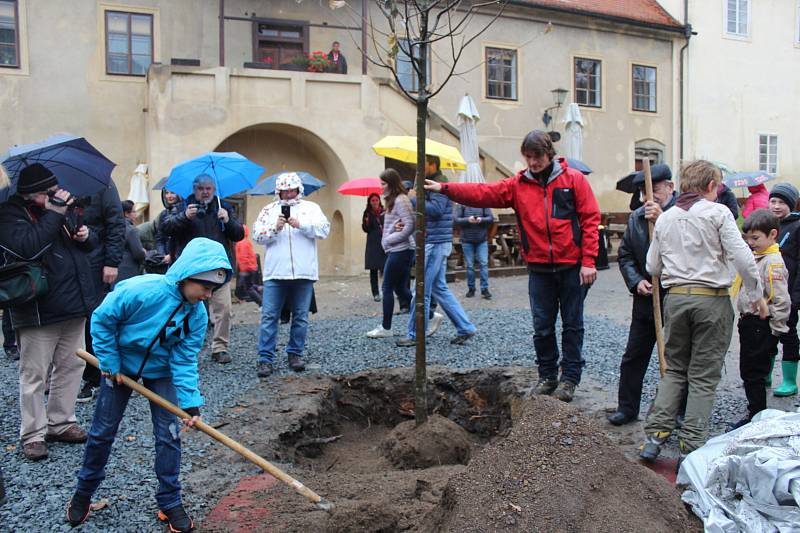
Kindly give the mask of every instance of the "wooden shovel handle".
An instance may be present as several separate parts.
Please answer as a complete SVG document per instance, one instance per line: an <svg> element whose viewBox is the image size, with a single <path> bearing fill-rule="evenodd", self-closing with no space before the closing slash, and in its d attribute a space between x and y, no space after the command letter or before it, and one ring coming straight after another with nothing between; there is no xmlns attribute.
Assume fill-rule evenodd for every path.
<svg viewBox="0 0 800 533"><path fill-rule="evenodd" d="M656 334L656 339L659 362L659 368L662 379L666 372L665 349L665 342L663 332L663 323L661 310L660 283L659 277L654 275L652 278L652 292L653 306ZM653 201L653 188L650 162L647 157L642 160L645 179L645 193L646 201ZM652 241L654 226L654 221L648 221L648 232L651 243Z"/></svg>
<svg viewBox="0 0 800 533"><path fill-rule="evenodd" d="M300 494L304 496L317 506L327 511L332 510L333 506L323 498L310 489L263 458L224 434L200 420L198 420L193 427L205 433L215 440L223 444L258 466L271 475L287 484ZM123 384L145 397L149 400L172 413L181 419L187 419L192 417L177 406L130 378L120 374ZM83 350L77 350L76 355L99 370L99 362L96 357Z"/></svg>

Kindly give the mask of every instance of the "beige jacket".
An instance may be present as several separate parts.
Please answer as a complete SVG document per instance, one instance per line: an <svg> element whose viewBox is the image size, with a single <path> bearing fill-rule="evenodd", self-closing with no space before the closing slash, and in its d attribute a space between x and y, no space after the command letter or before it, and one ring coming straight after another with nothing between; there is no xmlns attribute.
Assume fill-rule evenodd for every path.
<svg viewBox="0 0 800 533"><path fill-rule="evenodd" d="M761 297L762 287L758 270L751 251L743 239L730 211L726 206L702 199L693 205L688 211L676 206L662 213L656 221L653 237L647 256L647 270L653 275L660 275L663 287L668 288L683 285L689 285L713 288L730 288L734 278L734 269L740 273L743 283L742 302L754 302Z"/></svg>
<svg viewBox="0 0 800 533"><path fill-rule="evenodd" d="M760 278L764 287L763 297L767 300L770 318L770 328L775 336L788 331L787 321L791 310L791 301L788 289L788 273L778 246L774 244L774 248L767 249L766 253L755 253L755 261L760 274ZM737 297L736 306L740 315L755 314L751 304ZM738 288L735 282L734 290Z"/></svg>

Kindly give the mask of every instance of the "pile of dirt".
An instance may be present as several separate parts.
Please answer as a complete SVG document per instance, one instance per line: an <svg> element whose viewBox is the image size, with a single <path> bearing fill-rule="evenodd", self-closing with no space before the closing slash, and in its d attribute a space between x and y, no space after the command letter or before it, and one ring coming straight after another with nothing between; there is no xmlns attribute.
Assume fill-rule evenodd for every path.
<svg viewBox="0 0 800 533"><path fill-rule="evenodd" d="M497 440L475 456L467 468L451 477L446 486L439 509L429 515L426 526L428 530L469 532L510 531L604 531L657 532L702 531L701 523L688 513L681 501L677 490L656 474L626 458L595 424L572 407L548 397L534 397L526 402L508 437Z"/></svg>
<svg viewBox="0 0 800 533"><path fill-rule="evenodd" d="M443 465L460 464L468 464L470 457L471 445L468 433L460 426L454 422L437 414L429 416L425 423L417 427L413 420L404 422L396 426L383 441L381 447L384 456L396 467L402 469L417 469Z"/></svg>

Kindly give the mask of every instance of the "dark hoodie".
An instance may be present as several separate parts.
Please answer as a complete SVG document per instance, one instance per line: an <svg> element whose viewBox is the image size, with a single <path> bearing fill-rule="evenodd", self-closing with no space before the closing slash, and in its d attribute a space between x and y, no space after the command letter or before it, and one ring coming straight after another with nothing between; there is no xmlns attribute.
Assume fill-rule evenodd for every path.
<svg viewBox="0 0 800 533"><path fill-rule="evenodd" d="M800 227L800 213L794 212L781 219L780 224L780 229L777 241L780 247L781 253L789 275L788 284L792 305L796 306L800 305L800 288L797 275L798 265L800 262Z"/></svg>

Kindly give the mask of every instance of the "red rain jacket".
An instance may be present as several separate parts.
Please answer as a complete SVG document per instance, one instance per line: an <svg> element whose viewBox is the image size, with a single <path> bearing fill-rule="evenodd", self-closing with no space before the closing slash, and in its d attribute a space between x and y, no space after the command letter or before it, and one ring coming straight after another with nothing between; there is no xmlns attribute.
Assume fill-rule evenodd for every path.
<svg viewBox="0 0 800 533"><path fill-rule="evenodd" d="M241 240L235 243L235 251L238 270L240 272L254 272L258 269L257 264L256 254L249 238L249 228L244 224L244 238Z"/></svg>
<svg viewBox="0 0 800 533"><path fill-rule="evenodd" d="M600 223L600 211L590 185L581 172L568 166L564 159L555 159L553 171L545 187L531 177L527 169L512 177L490 184L445 183L441 191L457 203L474 207L513 208L516 214L524 258L529 264L554 265L580 264L587 267L594 267L598 251L598 227Z"/></svg>

